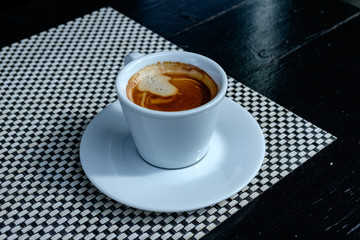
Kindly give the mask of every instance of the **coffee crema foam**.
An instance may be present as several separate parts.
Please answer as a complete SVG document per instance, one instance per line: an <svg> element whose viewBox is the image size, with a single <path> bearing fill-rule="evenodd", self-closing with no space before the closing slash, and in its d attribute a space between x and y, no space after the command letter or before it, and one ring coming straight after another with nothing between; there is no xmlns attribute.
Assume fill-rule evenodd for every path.
<svg viewBox="0 0 360 240"><path fill-rule="evenodd" d="M180 111L195 108L208 102L215 97L218 91L218 87L212 78L203 70L193 65L179 62L160 62L155 64L144 67L132 76L127 85L126 92L129 99L136 104L149 109L163 111Z"/></svg>

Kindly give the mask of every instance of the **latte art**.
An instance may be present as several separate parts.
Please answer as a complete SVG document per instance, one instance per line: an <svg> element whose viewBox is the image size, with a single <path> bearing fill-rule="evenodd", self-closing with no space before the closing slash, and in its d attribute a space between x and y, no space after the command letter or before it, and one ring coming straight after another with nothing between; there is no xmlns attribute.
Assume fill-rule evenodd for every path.
<svg viewBox="0 0 360 240"><path fill-rule="evenodd" d="M195 108L208 102L216 96L218 88L213 79L203 70L193 65L177 62L162 62L145 67L132 76L128 83L126 90L128 98L136 104L149 109L163 111L180 111Z"/></svg>

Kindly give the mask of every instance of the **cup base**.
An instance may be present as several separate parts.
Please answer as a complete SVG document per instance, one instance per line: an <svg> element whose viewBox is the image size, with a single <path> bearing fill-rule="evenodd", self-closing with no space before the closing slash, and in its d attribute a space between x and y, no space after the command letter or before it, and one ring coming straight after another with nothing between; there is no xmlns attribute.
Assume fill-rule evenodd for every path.
<svg viewBox="0 0 360 240"><path fill-rule="evenodd" d="M196 164L202 160L207 154L209 150L208 148L203 155L193 163L183 166L169 167L161 166L153 164L148 161L140 154L138 150L137 151L138 154L143 161L152 166L158 168L166 170L175 170L187 168L192 166Z"/></svg>

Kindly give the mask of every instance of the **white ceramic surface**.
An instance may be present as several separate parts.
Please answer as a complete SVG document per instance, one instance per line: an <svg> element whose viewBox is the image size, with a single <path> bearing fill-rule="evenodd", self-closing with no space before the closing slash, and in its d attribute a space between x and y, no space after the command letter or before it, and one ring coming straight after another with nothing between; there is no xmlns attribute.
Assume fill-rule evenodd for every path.
<svg viewBox="0 0 360 240"><path fill-rule="evenodd" d="M208 153L201 161L187 168L168 170L155 167L145 162L138 154L129 130L120 105L117 101L108 106L93 119L83 134L80 147L80 155L82 167L90 180L98 189L111 198L129 206L144 210L164 212L174 212L194 210L212 205L230 197L245 187L258 172L263 161L265 150L265 144L263 134L256 120L244 109L238 104L229 99L225 98L221 105L221 114L215 131L210 141L210 147Z"/></svg>
<svg viewBox="0 0 360 240"><path fill-rule="evenodd" d="M139 153L146 161L156 166L170 169L187 167L199 161L207 153L210 139L215 128L220 110L219 105L225 97L227 86L227 77L224 71L217 63L210 59L201 55L189 52L175 51L165 51L141 56L139 53L128 54L125 58L126 66L122 69L117 77L115 86L125 117L126 118L136 146ZM147 109L137 105L129 100L126 93L126 87L130 78L143 67L163 61L167 61L188 63L199 67L207 72L218 85L218 93L211 101L199 107L189 110L172 112L158 111Z"/></svg>

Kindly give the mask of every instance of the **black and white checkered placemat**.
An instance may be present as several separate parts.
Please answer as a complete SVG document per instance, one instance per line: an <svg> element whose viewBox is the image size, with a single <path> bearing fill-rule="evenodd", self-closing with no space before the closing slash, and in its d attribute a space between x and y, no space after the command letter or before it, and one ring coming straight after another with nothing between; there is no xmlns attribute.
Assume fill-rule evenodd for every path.
<svg viewBox="0 0 360 240"><path fill-rule="evenodd" d="M146 212L130 208L112 200L96 189L89 181L82 170L79 157L79 146L82 134L91 119L109 104L117 99L114 87L114 80L121 67L124 55L135 50L144 53L178 49L175 45L109 7L102 9L3 48L0 52L0 144L0 206L0 239L24 239L28 237L32 239L104 239L199 239L224 221L333 141L335 137L231 78L227 96L240 103L256 118L263 130L266 140L267 149L264 163L259 173L244 190L215 206L191 212L177 213L164 213Z"/></svg>

